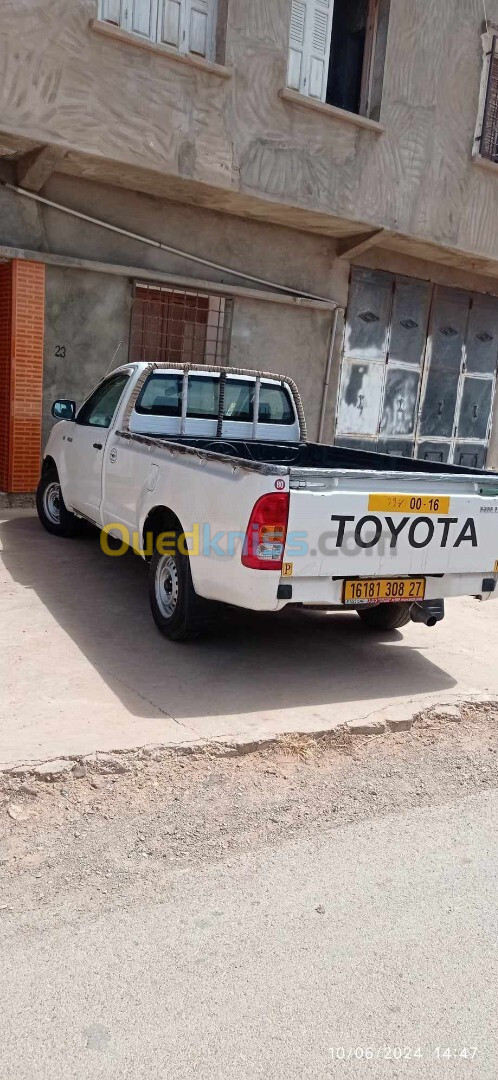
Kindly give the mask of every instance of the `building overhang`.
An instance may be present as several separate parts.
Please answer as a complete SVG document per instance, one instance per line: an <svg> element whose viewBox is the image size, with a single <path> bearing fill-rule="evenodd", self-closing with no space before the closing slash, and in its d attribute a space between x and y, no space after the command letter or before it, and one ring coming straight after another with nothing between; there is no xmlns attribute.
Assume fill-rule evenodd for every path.
<svg viewBox="0 0 498 1080"><path fill-rule="evenodd" d="M87 154L69 146L57 144L41 145L10 132L0 130L0 172L6 169L19 185L33 191L40 191L54 172L185 204L327 237L336 242L336 256L350 262L370 260L374 254L385 253L391 257L402 256L451 270L498 279L498 259L487 254L435 242L428 237L409 234L378 222L348 218L297 204L287 199L279 201L258 191L215 186L185 177L139 167L124 162Z"/></svg>

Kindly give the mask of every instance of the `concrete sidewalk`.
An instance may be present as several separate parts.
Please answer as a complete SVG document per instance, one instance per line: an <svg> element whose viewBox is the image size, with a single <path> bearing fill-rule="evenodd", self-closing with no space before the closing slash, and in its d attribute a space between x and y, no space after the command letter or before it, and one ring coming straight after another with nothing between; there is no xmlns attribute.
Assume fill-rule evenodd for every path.
<svg viewBox="0 0 498 1080"><path fill-rule="evenodd" d="M229 612L201 642L182 646L165 641L156 631L147 606L147 567L134 555L113 559L103 556L95 533L73 541L58 540L44 533L32 511L4 511L0 532L2 550L0 646L0 768L104 751L131 749L151 745L201 744L215 740L252 741L294 731L320 731L367 717L415 713L434 703L498 697L498 602L449 601L447 621L433 631L412 624L401 633L371 634L354 614L291 612L272 617Z"/></svg>

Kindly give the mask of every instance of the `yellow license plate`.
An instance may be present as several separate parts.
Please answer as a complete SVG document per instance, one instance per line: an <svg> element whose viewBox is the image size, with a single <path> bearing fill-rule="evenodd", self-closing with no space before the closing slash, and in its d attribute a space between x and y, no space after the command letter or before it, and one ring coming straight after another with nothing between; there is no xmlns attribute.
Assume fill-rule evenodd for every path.
<svg viewBox="0 0 498 1080"><path fill-rule="evenodd" d="M425 515L447 515L450 511L450 498L437 496L414 496L399 494L370 494L368 507L368 511Z"/></svg>
<svg viewBox="0 0 498 1080"><path fill-rule="evenodd" d="M343 601L345 605L359 605L378 602L387 603L412 602L424 600L425 594L426 582L424 578L372 578L374 579L346 580L344 586Z"/></svg>

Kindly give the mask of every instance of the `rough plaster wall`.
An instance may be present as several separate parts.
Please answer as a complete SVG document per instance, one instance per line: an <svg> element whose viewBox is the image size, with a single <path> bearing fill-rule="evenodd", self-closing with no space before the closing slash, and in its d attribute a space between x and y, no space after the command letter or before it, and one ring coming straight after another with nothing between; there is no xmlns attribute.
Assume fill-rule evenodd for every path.
<svg viewBox="0 0 498 1080"><path fill-rule="evenodd" d="M368 221L439 242L497 256L498 252L496 213L498 206L498 178L479 169L471 159L477 112L482 62L481 34L483 13L482 0L398 0L391 8L381 119L387 131L381 137L279 100L277 94L285 75L285 57L290 7L284 0L269 5L280 17L267 27L263 15L269 4L259 0L248 6L243 0L234 0L229 28L232 58L238 72L237 116L239 121L235 142L243 186L255 192L263 189L267 195L354 219ZM490 0L488 16L498 18L498 0Z"/></svg>
<svg viewBox="0 0 498 1080"><path fill-rule="evenodd" d="M138 233L215 262L297 289L331 297L342 303L347 299L347 266L335 259L334 241L282 227L242 219L197 207L183 205L89 181L55 175L43 191L48 198ZM42 215L49 250L62 254L160 270L164 272L251 287L251 283L237 277L153 248L45 207ZM12 208L23 198L12 195ZM18 236L25 235L21 228Z"/></svg>
<svg viewBox="0 0 498 1080"><path fill-rule="evenodd" d="M323 386L332 315L308 309L298 310L237 298L235 302L231 342L230 362L236 366L264 369L291 376L298 384L303 400L308 426L308 435L312 440L317 437Z"/></svg>
<svg viewBox="0 0 498 1080"><path fill-rule="evenodd" d="M234 65L234 77L228 80L181 65L150 52L98 36L87 25L96 12L96 0L33 0L20 6L18 0L3 0L0 33L0 127L40 141L59 142L102 160L119 161L133 169L152 170L281 203L390 227L429 239L498 257L498 177L479 169L471 160L481 73L482 0L399 0L392 4L381 120L387 130L382 136L282 101L277 93L285 84L291 0L231 0L227 10L226 62ZM498 0L487 0L488 17L498 20Z"/></svg>
<svg viewBox="0 0 498 1080"><path fill-rule="evenodd" d="M102 38L89 29L89 21L97 16L97 0L36 0L20 6L18 0L2 0L0 73L2 125L7 130L27 129L37 141L55 141L121 160L134 161L167 171L179 171L216 184L230 185L233 171L231 142L221 118L224 81L165 61L161 56Z"/></svg>
<svg viewBox="0 0 498 1080"><path fill-rule="evenodd" d="M46 249L46 244L42 215L39 206L31 200L14 197L11 192L0 186L0 244L16 246L20 244L33 249ZM9 181L13 179L11 172L5 177Z"/></svg>
<svg viewBox="0 0 498 1080"><path fill-rule="evenodd" d="M127 362L131 299L131 286L126 278L105 276L96 272L68 270L49 266L46 272L46 302L44 372L43 435L44 441L53 423L50 411L53 400L60 397L73 398L80 404L105 373L120 342L123 341L113 366Z"/></svg>

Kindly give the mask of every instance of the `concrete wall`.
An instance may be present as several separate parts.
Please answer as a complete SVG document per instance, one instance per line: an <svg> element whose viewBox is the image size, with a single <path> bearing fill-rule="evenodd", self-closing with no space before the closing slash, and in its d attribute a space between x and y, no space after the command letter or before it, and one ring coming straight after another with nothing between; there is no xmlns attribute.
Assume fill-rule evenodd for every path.
<svg viewBox="0 0 498 1080"><path fill-rule="evenodd" d="M225 196L237 197L241 209L248 195L288 210L289 224L303 224L308 210L351 221L370 222L432 241L498 258L498 176L476 166L471 159L482 69L483 0L392 0L381 118L386 132L379 134L282 100L278 93L285 85L291 0L229 0L224 53L234 75L229 79L182 65L168 57L97 35L88 25L97 12L97 0L43 0L21 5L15 0L3 0L0 33L4 46L0 77L0 129L30 141L57 143L70 152L63 169L87 168L123 177L117 181L141 187L146 174L184 179L219 191L219 206ZM498 20L498 0L487 0L488 17Z"/></svg>
<svg viewBox="0 0 498 1080"><path fill-rule="evenodd" d="M317 436L332 316L313 310L300 310L252 301L236 299L235 304L230 361L233 365L268 370L291 376L299 386L303 400L307 419L309 437L315 440ZM331 398L329 412L329 434L332 435L334 402Z"/></svg>
<svg viewBox="0 0 498 1080"><path fill-rule="evenodd" d="M100 273L47 266L46 278L43 419L43 436L45 441L53 421L49 412L54 398L74 398L80 404L106 372L114 354L122 342L114 365L127 362L131 303L131 287L126 277L104 277Z"/></svg>
<svg viewBox="0 0 498 1080"><path fill-rule="evenodd" d="M335 259L335 246L330 240L264 224L239 219L200 208L189 207L58 175L50 182L45 193L52 199L119 221L137 231L191 251L203 257L297 288L334 296L345 305L347 298L349 266ZM114 364L127 362L132 288L132 277L47 265L44 394L44 439L51 425L50 407L55 397L74 397L79 403L106 371L121 340L122 344ZM302 391L312 438L317 435L332 317L331 313L235 296L229 361L235 365L266 368L295 378ZM34 204L0 188L0 216L10 243L23 248L42 247L66 256L167 273L235 285L251 285L235 276L157 250L70 217L46 207L33 208ZM331 394L327 431L332 436L334 399Z"/></svg>
<svg viewBox="0 0 498 1080"><path fill-rule="evenodd" d="M55 174L43 189L43 196L108 222L222 265L227 268L222 272L198 262L165 252L35 203L0 186L0 244L50 251L58 254L128 265L237 285L252 285L242 277L230 273L230 268L288 287L344 302L347 297L348 263L336 260L336 243L331 239L205 209L60 174ZM0 178L13 179L13 170L0 164Z"/></svg>

